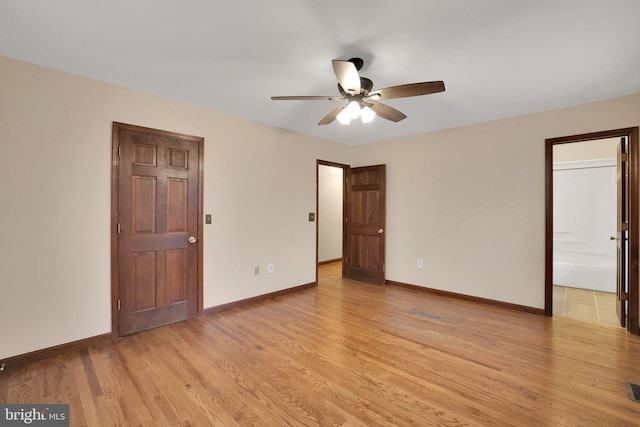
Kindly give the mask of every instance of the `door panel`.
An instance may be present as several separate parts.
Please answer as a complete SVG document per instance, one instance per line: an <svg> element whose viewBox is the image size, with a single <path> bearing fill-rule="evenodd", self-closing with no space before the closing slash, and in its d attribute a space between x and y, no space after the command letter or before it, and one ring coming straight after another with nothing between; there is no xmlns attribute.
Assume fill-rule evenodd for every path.
<svg viewBox="0 0 640 427"><path fill-rule="evenodd" d="M169 178L167 182L167 232L187 232L188 204L188 180L182 179Z"/></svg>
<svg viewBox="0 0 640 427"><path fill-rule="evenodd" d="M132 232L137 234L150 233L155 233L156 228L155 215L155 210L147 209L148 206L156 206L156 178L152 177L134 176L132 180Z"/></svg>
<svg viewBox="0 0 640 427"><path fill-rule="evenodd" d="M627 319L628 282L627 265L627 254L628 236L627 238L629 200L628 193L629 184L627 166L628 149L625 136L618 142L617 155L617 232L616 239L617 243L616 258L617 262L616 281L616 310L621 326L625 327Z"/></svg>
<svg viewBox="0 0 640 427"><path fill-rule="evenodd" d="M166 275L168 283L173 283L176 285L167 288L167 295L166 304L173 304L187 300L188 296L188 288L187 290L188 278L187 251L183 249L175 249L167 251Z"/></svg>
<svg viewBox="0 0 640 427"><path fill-rule="evenodd" d="M133 300L130 305L133 312L138 312L154 308L156 299L156 276L155 272L156 266L156 252L141 252L133 254L133 264L131 274L131 282L133 283L134 293L132 294Z"/></svg>
<svg viewBox="0 0 640 427"><path fill-rule="evenodd" d="M386 177L385 164L367 167L351 168L348 172L346 206L346 226L345 277L352 279L381 285L385 285L384 265L385 261Z"/></svg>
<svg viewBox="0 0 640 427"><path fill-rule="evenodd" d="M201 139L126 125L114 124L119 146L118 193L118 222L120 230L118 237L118 296L120 303L118 314L118 336L125 335L194 317L198 311L199 242L189 243L189 237L199 237L199 164Z"/></svg>

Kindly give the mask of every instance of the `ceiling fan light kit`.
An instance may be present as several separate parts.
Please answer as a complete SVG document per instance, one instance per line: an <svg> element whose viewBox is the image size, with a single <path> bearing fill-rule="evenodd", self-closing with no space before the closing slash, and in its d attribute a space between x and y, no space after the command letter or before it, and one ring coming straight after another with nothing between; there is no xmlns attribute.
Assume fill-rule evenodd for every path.
<svg viewBox="0 0 640 427"><path fill-rule="evenodd" d="M360 118L363 123L369 123L375 118L376 114L370 107L366 105L362 106L356 101L350 101L348 105L341 110L336 117L339 122L343 124L348 124L354 119Z"/></svg>
<svg viewBox="0 0 640 427"><path fill-rule="evenodd" d="M425 95L445 91L444 81L433 81L407 84L385 88L373 91L373 83L370 79L360 76L358 72L362 67L364 62L359 58L352 58L347 61L343 60L333 60L332 64L334 72L338 80L338 89L341 96L272 96L271 100L346 100L347 102L330 111L325 117L321 119L318 125L325 125L331 123L337 119L340 123L349 124L351 120L360 117L363 123L370 123L376 115L394 122L399 122L408 116L387 105L376 101L383 99L393 99Z"/></svg>

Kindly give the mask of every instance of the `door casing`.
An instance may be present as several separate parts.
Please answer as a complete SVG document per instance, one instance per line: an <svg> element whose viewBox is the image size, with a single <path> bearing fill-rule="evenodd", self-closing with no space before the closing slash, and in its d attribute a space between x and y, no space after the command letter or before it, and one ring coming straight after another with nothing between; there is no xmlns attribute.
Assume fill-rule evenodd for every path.
<svg viewBox="0 0 640 427"><path fill-rule="evenodd" d="M627 328L632 334L640 334L639 262L640 252L640 160L639 127L633 127L620 129L554 138L545 139L545 197L546 201L545 242L545 305L544 314L552 317L553 287L553 146L559 144L578 142L617 137L627 137L629 142L628 164L629 182L629 203L628 236L629 242L628 261L628 278L629 288Z"/></svg>
<svg viewBox="0 0 640 427"><path fill-rule="evenodd" d="M627 314L629 310L628 303L624 297L625 291L628 292L627 250L628 242L628 233L622 224L628 224L629 203L628 205L629 193L628 183L629 177L627 172L628 156L628 141L626 137L621 137L617 143L616 180L616 235L614 236L616 240L616 313L622 327L628 327ZM626 160L623 158L627 156Z"/></svg>
<svg viewBox="0 0 640 427"><path fill-rule="evenodd" d="M198 175L197 226L197 304L196 317L202 316L203 310L203 212L204 152L204 138L173 132L147 128L129 124L113 122L112 141L112 169L111 192L111 303L112 325L112 339L120 339L119 328L118 301L120 297L119 292L119 239L118 234L119 214L119 185L120 173L119 140L118 129L127 129L160 134L167 136L189 139L198 143Z"/></svg>

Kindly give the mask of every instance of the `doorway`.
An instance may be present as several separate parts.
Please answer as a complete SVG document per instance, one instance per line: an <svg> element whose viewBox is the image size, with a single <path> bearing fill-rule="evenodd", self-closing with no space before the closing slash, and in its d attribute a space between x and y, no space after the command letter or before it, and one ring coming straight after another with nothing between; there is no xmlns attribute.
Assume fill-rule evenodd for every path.
<svg viewBox="0 0 640 427"><path fill-rule="evenodd" d="M202 174L203 138L113 122L112 146L112 333L115 338L191 318L202 312Z"/></svg>
<svg viewBox="0 0 640 427"><path fill-rule="evenodd" d="M316 222L316 283L318 283L318 265L341 262L341 277L345 277L345 247L346 243L344 225L346 198L346 182L348 174L349 165L329 161L317 160L316 165L316 211L317 215ZM337 219L339 215L339 224Z"/></svg>
<svg viewBox="0 0 640 427"><path fill-rule="evenodd" d="M553 263L553 315L594 323L621 327L616 311L616 254L617 186L616 182L617 162L617 148L621 138L606 139L554 145L553 150L553 193L554 219L553 242L554 246Z"/></svg>
<svg viewBox="0 0 640 427"><path fill-rule="evenodd" d="M554 278L561 275L562 271L554 271L554 188L554 147L566 144L614 138L629 148L628 152L618 157L624 160L623 168L618 162L617 171L627 167L627 172L617 177L619 183L625 181L624 176L628 177L626 205L626 209L617 209L619 219L621 212L628 212L621 220L616 219L616 223L621 224L615 235L610 237L618 242L617 266L615 271L616 279L616 305L620 319L630 332L636 334L640 333L639 317L640 309L638 298L638 250L640 245L638 193L640 187L638 181L638 127L557 138L546 140L545 168L546 172L546 244L545 267L545 315L550 316L554 313ZM620 247L629 249L626 255L620 256ZM555 232L570 233L574 230L561 230L555 226ZM618 183L618 194L616 203L620 208L620 187ZM592 268L594 263L587 261L587 267ZM556 239L560 244L564 244L560 239ZM626 263L627 258L630 262Z"/></svg>
<svg viewBox="0 0 640 427"><path fill-rule="evenodd" d="M344 237L343 233L344 207L345 168L323 164L318 164L318 204L317 208L318 216L318 261L319 265L340 261L344 259Z"/></svg>
<svg viewBox="0 0 640 427"><path fill-rule="evenodd" d="M319 243L324 237L319 234L323 227L322 223L324 217L321 195L324 191L324 184L320 180L320 170L326 166L342 169L342 249L341 253L342 267L342 277L346 278L381 285L385 285L385 269L386 177L386 165L367 166L352 168L348 165L325 161L317 160L316 171L316 207L318 215L316 222L316 284L318 279Z"/></svg>

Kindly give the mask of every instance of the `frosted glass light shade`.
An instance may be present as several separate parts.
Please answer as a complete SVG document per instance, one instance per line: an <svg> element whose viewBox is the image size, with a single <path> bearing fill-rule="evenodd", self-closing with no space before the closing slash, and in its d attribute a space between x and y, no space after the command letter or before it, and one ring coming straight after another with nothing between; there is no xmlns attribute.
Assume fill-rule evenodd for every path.
<svg viewBox="0 0 640 427"><path fill-rule="evenodd" d="M349 112L346 107L340 111L340 112L336 117L339 122L343 124L347 125L351 122L351 117Z"/></svg>
<svg viewBox="0 0 640 427"><path fill-rule="evenodd" d="M343 111L347 111L351 119L355 119L359 117L360 115L360 106L358 102L356 101L351 101Z"/></svg>
<svg viewBox="0 0 640 427"><path fill-rule="evenodd" d="M366 106L361 109L360 114L361 119L363 123L368 123L372 121L376 115L376 114L370 107Z"/></svg>

